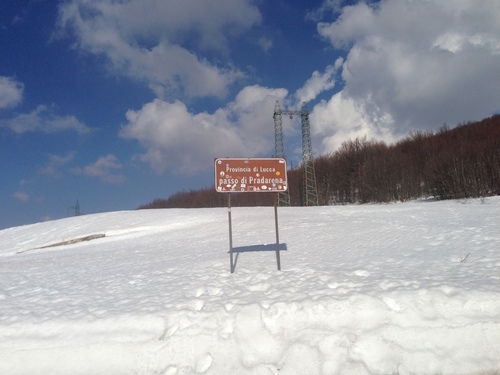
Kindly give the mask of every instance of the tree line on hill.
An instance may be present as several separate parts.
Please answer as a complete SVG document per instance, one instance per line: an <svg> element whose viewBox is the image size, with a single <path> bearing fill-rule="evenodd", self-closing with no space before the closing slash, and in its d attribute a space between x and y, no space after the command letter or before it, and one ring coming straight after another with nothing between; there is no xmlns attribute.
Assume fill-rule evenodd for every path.
<svg viewBox="0 0 500 375"><path fill-rule="evenodd" d="M319 205L378 202L405 201L425 197L434 197L438 199L452 199L480 197L500 194L500 114L477 122L461 125L449 130L445 125L437 132L415 132L391 146L383 142L357 139L346 142L335 152L316 158L314 162L316 175ZM175 208L220 207L227 205L227 194L218 193L211 187L198 190L177 192L166 199L157 199L138 208ZM234 193L232 197L232 206L262 206L273 205L276 195L269 193ZM303 168L299 167L288 171L289 190L291 205L298 206L303 205Z"/></svg>

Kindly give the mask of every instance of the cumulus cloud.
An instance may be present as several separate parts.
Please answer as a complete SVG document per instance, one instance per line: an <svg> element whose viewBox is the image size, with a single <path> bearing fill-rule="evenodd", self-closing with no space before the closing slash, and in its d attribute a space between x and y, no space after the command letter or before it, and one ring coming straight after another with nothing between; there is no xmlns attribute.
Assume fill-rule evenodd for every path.
<svg viewBox="0 0 500 375"><path fill-rule="evenodd" d="M123 168L122 164L119 161L116 156L112 154L108 154L99 158L93 163L88 165L83 168L74 170L75 173L80 173L92 177L96 177L100 178L102 182L112 184L120 184L125 181L125 177L120 174L116 174L115 171Z"/></svg>
<svg viewBox="0 0 500 375"><path fill-rule="evenodd" d="M340 139L357 135L377 135L387 140L405 135L412 129L428 130L438 128L444 123L453 124L483 118L500 110L500 8L497 0L459 0L451 2L437 0L419 1L383 0L373 6L363 2L341 8L338 18L333 22L322 22L318 24L318 33L335 47L347 49L347 55L342 67L343 90L329 100L321 102L314 108L311 118L315 118L316 133L327 137L323 145L328 148L339 144ZM329 1L325 5L339 6L337 1ZM348 113L348 117L342 117L339 113Z"/></svg>
<svg viewBox="0 0 500 375"><path fill-rule="evenodd" d="M8 77L0 76L0 109L9 108L14 107L21 102L23 95L24 85L12 78Z"/></svg>
<svg viewBox="0 0 500 375"><path fill-rule="evenodd" d="M393 119L387 114L382 114L378 116L370 112L360 103L349 97L346 97L343 92L338 92L329 101L324 100L315 106L310 117L311 121L314 125L312 128L312 135L317 138L320 143L322 152L331 151L340 147L343 142L356 138L381 139L391 142L395 140L392 131Z"/></svg>
<svg viewBox="0 0 500 375"><path fill-rule="evenodd" d="M49 159L45 165L39 169L38 173L42 175L49 176L59 176L62 174L61 169L64 166L73 161L75 154L74 150L64 155L57 155L53 154L49 155Z"/></svg>
<svg viewBox="0 0 500 375"><path fill-rule="evenodd" d="M76 39L76 47L94 54L105 56L109 62L112 70L147 83L160 97L179 92L191 97L216 96L223 97L227 92L228 85L242 77L242 73L228 64L222 66L199 57L197 51L213 51L225 54L228 40L261 21L261 14L250 0L218 0L214 1L182 0L127 0L123 1L103 0L70 0L60 5L58 18L59 30L63 33L72 30Z"/></svg>
<svg viewBox="0 0 500 375"><path fill-rule="evenodd" d="M332 89L335 85L335 78L334 76L338 69L342 66L343 62L343 58L338 58L335 64L327 66L324 73L318 71L314 71L311 77L305 82L304 86L297 90L295 94L295 98L298 103L307 102L315 99L318 95L327 90Z"/></svg>
<svg viewBox="0 0 500 375"><path fill-rule="evenodd" d="M8 128L16 133L21 134L28 132L36 132L53 133L63 131L75 131L80 134L85 134L90 132L90 128L73 116L62 116L55 113L54 108L43 105L39 105L36 109L29 113L20 114L10 119L0 121L0 127Z"/></svg>
<svg viewBox="0 0 500 375"><path fill-rule="evenodd" d="M158 99L146 104L138 111L128 111L126 115L128 122L120 133L122 137L137 140L147 151L140 157L160 173L168 167L180 173L190 174L208 168L215 157L246 157L258 155L269 155L274 144L272 115L275 101L286 97L287 93L286 89L273 89L255 85L246 87L239 92L234 101L212 113L191 113L183 102L178 101L168 102Z"/></svg>
<svg viewBox="0 0 500 375"><path fill-rule="evenodd" d="M30 195L24 192L18 191L11 196L15 199L20 201L24 203L29 201L31 197L30 196Z"/></svg>

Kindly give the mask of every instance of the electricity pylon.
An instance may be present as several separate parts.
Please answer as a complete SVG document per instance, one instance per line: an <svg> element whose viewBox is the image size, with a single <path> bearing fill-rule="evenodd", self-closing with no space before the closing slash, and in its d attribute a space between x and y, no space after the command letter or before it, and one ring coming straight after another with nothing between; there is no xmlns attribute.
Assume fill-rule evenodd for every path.
<svg viewBox="0 0 500 375"><path fill-rule="evenodd" d="M318 197L316 179L314 164L314 158L312 150L310 131L309 113L304 102L300 114L301 118L302 140L302 148L303 166L304 202L304 206L318 206Z"/></svg>
<svg viewBox="0 0 500 375"><path fill-rule="evenodd" d="M80 216L82 214L80 208L79 200L77 198L75 205L68 208L68 210L72 210L74 212L74 216Z"/></svg>
<svg viewBox="0 0 500 375"><path fill-rule="evenodd" d="M296 115L300 116L301 120L302 144L303 185L304 195L303 205L307 206L314 206L318 205L318 197L315 170L314 167L314 159L311 140L310 131L309 113L304 102L301 109L297 111L282 110L278 101L276 101L275 109L273 114L275 129L275 157L284 157L283 135L282 124L282 115L288 115L291 119ZM287 191L286 196L279 197L279 205L290 205L290 199Z"/></svg>

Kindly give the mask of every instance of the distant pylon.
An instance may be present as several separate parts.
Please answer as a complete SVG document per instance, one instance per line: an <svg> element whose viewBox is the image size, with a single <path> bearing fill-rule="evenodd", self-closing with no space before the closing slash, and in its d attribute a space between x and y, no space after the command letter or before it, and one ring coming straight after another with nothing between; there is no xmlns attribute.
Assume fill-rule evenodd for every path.
<svg viewBox="0 0 500 375"><path fill-rule="evenodd" d="M275 136L275 152L274 157L286 158L285 157L283 141L282 113L279 101L277 100L275 104L274 115L273 113ZM278 192L278 206L290 206L290 200L289 189L285 192Z"/></svg>
<svg viewBox="0 0 500 375"><path fill-rule="evenodd" d="M70 208L74 210L74 216L80 216L81 214L79 201L77 198L75 205L70 207Z"/></svg>
<svg viewBox="0 0 500 375"><path fill-rule="evenodd" d="M304 102L300 111L283 111L280 106L279 101L276 101L274 113L275 137L275 157L284 157L283 135L282 124L282 115L288 115L291 119L295 115L300 115L301 119L302 141L302 155L304 172L303 173L303 182L304 198L303 205L308 206L314 206L318 205L318 197L316 179L310 132L309 113ZM287 191L286 197L279 196L279 205L290 205L290 198Z"/></svg>

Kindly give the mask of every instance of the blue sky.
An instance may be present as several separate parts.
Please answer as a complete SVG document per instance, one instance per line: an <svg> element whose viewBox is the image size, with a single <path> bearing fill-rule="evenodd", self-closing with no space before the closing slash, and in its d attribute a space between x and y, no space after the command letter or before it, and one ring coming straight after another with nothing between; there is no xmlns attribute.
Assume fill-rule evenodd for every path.
<svg viewBox="0 0 500 375"><path fill-rule="evenodd" d="M435 0L423 1L389 0L367 2L332 0L299 1L229 0L65 0L3 0L0 7L0 228L69 216L77 198L84 213L129 209L184 189L211 186L213 157L265 157L273 154L273 106L278 99L290 108L307 101L311 116L314 153L321 154L334 151L343 141L360 136L392 142L415 130L430 130L486 117L500 111L500 3L496 0ZM286 151L292 164L299 162L299 131L297 122L285 121Z"/></svg>

